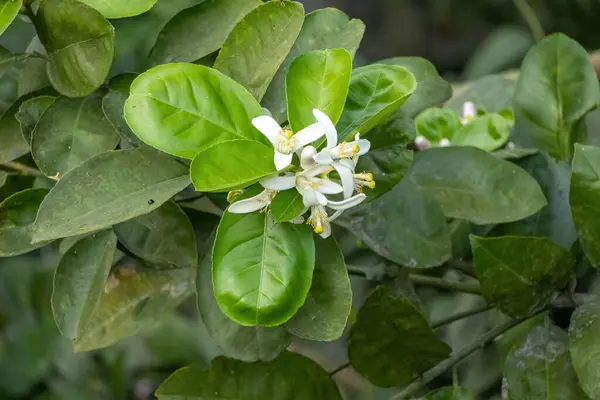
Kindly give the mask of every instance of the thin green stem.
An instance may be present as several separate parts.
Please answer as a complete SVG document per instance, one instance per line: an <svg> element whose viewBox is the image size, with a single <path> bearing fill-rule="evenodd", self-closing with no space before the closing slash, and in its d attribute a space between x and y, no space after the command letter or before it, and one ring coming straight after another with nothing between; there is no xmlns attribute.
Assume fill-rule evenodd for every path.
<svg viewBox="0 0 600 400"><path fill-rule="evenodd" d="M56 180L47 176L41 171L37 169L21 163L13 161L10 162L0 163L0 168L10 169L22 175L28 176L41 177L51 180Z"/></svg>
<svg viewBox="0 0 600 400"><path fill-rule="evenodd" d="M461 272L467 275L476 279L477 279L472 263L467 262L459 260L450 260L447 265L451 268Z"/></svg>
<svg viewBox="0 0 600 400"><path fill-rule="evenodd" d="M329 377L330 375L331 377L345 369L351 366L349 362L340 366L329 373Z"/></svg>
<svg viewBox="0 0 600 400"><path fill-rule="evenodd" d="M488 311L496 307L492 305L485 304L483 306L447 317L439 321L432 323L431 325L433 329L437 329L441 327L463 319L472 316Z"/></svg>
<svg viewBox="0 0 600 400"><path fill-rule="evenodd" d="M440 289L454 290L455 291L474 294L481 295L480 285L478 283L470 282L463 282L448 280L441 278L427 276L423 275L413 274L409 274L409 277L413 284L417 285L434 287Z"/></svg>
<svg viewBox="0 0 600 400"><path fill-rule="evenodd" d="M545 36L545 33L540 21L535 11L526 0L513 0L515 5L526 22L535 40L538 41L542 40Z"/></svg>

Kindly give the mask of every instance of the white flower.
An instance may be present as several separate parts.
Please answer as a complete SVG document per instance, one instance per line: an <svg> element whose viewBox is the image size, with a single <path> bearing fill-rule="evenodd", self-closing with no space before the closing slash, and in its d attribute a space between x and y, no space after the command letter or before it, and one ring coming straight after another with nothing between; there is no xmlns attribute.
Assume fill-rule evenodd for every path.
<svg viewBox="0 0 600 400"><path fill-rule="evenodd" d="M439 141L439 147L450 147L451 145L451 143L449 139L445 138Z"/></svg>
<svg viewBox="0 0 600 400"><path fill-rule="evenodd" d="M463 106L461 118L461 122L463 125L467 125L477 117L477 109L474 103L468 101L463 104Z"/></svg>
<svg viewBox="0 0 600 400"><path fill-rule="evenodd" d="M421 151L427 150L431 147L431 143L428 139L423 136L418 135L415 139L414 143L416 148Z"/></svg>
<svg viewBox="0 0 600 400"><path fill-rule="evenodd" d="M331 227L330 223L338 217L345 210L359 205L367 196L361 193L350 198L339 202L333 201L329 201L326 206L336 210L333 216L329 217L324 205L318 204L311 206L311 214L307 222L312 225L314 232L318 234L323 238L328 238L331 234Z"/></svg>
<svg viewBox="0 0 600 400"><path fill-rule="evenodd" d="M274 161L277 171L281 170L290 165L292 161L293 153L308 144L322 137L325 133L324 129L322 124L317 122L294 134L291 130L282 128L272 117L265 115L252 119L252 124L262 133L266 136L273 145L275 150Z"/></svg>
<svg viewBox="0 0 600 400"><path fill-rule="evenodd" d="M275 191L266 189L257 195L253 197L235 202L229 206L228 210L230 213L239 214L248 213L261 210L265 210L270 204L277 192Z"/></svg>

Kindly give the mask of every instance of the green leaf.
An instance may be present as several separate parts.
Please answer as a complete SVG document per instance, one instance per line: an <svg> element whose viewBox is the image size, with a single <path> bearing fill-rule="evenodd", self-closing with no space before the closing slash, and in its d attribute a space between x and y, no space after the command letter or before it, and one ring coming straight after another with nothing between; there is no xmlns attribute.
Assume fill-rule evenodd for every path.
<svg viewBox="0 0 600 400"><path fill-rule="evenodd" d="M79 0L82 2L95 9L107 18L119 18L135 16L143 13L151 9L158 0L129 0L125 1L119 0Z"/></svg>
<svg viewBox="0 0 600 400"><path fill-rule="evenodd" d="M295 188L289 190L277 192L277 194L270 204L270 211L276 223L290 221L301 215L305 208L302 198L302 196Z"/></svg>
<svg viewBox="0 0 600 400"><path fill-rule="evenodd" d="M455 133L461 129L462 125L459 117L454 110L446 108L429 108L416 117L415 122L417 134L426 138L434 145L438 145L442 139L449 139L452 143Z"/></svg>
<svg viewBox="0 0 600 400"><path fill-rule="evenodd" d="M568 347L571 360L579 382L584 391L592 399L597 399L600 395L600 371L597 367L597 361L600 356L600 346L597 345L600 338L600 324L597 317L600 313L600 303L596 300L587 303L576 309L572 316L568 334L569 338Z"/></svg>
<svg viewBox="0 0 600 400"><path fill-rule="evenodd" d="M114 28L99 12L76 0L45 0L40 3L38 12L35 19L35 23L38 35L46 50L50 60L47 67L48 76L54 88L63 95L71 97L82 97L90 94L103 84L112 63L114 47ZM64 34L66 28L69 32L68 36Z"/></svg>
<svg viewBox="0 0 600 400"><path fill-rule="evenodd" d="M156 42L149 56L149 60L152 66L175 62L193 62L213 53L221 47L234 27L242 17L261 4L260 0L223 0L204 1L194 6L183 10L167 23L160 33Z"/></svg>
<svg viewBox="0 0 600 400"><path fill-rule="evenodd" d="M546 200L541 189L535 180L519 167L491 155L482 150L470 147L453 147L451 148L438 148L418 153L409 174L412 180L428 195L436 199L447 217L463 219L479 224L486 224L516 221L532 215L546 205Z"/></svg>
<svg viewBox="0 0 600 400"><path fill-rule="evenodd" d="M554 157L561 160L569 160L573 153L573 135L579 121L592 109L600 103L600 87L596 74L585 49L575 41L562 34L554 34L541 41L530 50L523 63L514 99L514 109L516 117L515 131L520 142L526 147L535 147L547 151Z"/></svg>
<svg viewBox="0 0 600 400"><path fill-rule="evenodd" d="M478 108L488 112L498 112L511 106L516 84L513 80L508 79L501 75L490 75L469 83L464 87L455 91L453 98L448 102L447 106L459 113L462 113L462 109L465 102L469 101L474 103Z"/></svg>
<svg viewBox="0 0 600 400"><path fill-rule="evenodd" d="M9 173L0 170L0 188L5 185L8 177L9 177Z"/></svg>
<svg viewBox="0 0 600 400"><path fill-rule="evenodd" d="M335 125L338 121L343 110L348 90L352 68L352 57L345 49L334 49L308 52L300 56L291 64L286 80L286 94L288 106L288 118L292 131L297 132L316 122L312 110L318 109L327 115Z"/></svg>
<svg viewBox="0 0 600 400"><path fill-rule="evenodd" d="M491 152L491 154L501 159L510 160L517 160L531 156L536 154L540 151L538 149L522 148L505 148Z"/></svg>
<svg viewBox="0 0 600 400"><path fill-rule="evenodd" d="M62 334L70 340L75 340L79 337L86 322L90 319L98 304L104 289L104 283L109 274L115 254L117 242L117 238L111 228L88 236L75 243L63 256L54 274L54 282L51 302L55 321Z"/></svg>
<svg viewBox="0 0 600 400"><path fill-rule="evenodd" d="M87 97L79 99L71 99L64 97L58 97L43 114L33 131L31 145L32 155L40 170L48 176L63 175L87 160L97 155L114 149L119 141L119 136L102 112L102 97L98 92Z"/></svg>
<svg viewBox="0 0 600 400"><path fill-rule="evenodd" d="M335 239L331 237L326 239L315 238L315 249L316 259L311 288L305 303L292 318L286 324L287 329L296 336L311 340L322 341L335 341L343 334L352 304L352 293L344 257Z"/></svg>
<svg viewBox="0 0 600 400"><path fill-rule="evenodd" d="M473 146L489 152L503 146L508 140L510 132L514 124L514 119L505 117L499 114L494 113L480 116L466 125L461 127L455 132L451 140L452 146Z"/></svg>
<svg viewBox="0 0 600 400"><path fill-rule="evenodd" d="M600 268L600 247L597 239L600 234L600 211L596 206L598 197L600 199L600 148L592 146L584 146L579 144L575 146L575 153L572 165L571 181L571 185L569 197L574 223L581 243L587 257L596 268Z"/></svg>
<svg viewBox="0 0 600 400"><path fill-rule="evenodd" d="M135 335L143 329L153 326L166 314L174 309L194 291L193 279L194 269L180 269L157 271L136 272L134 267L130 266L111 274L105 284L103 294L95 311L83 328L80 335L74 342L74 347L77 352L88 351L109 346L129 336Z"/></svg>
<svg viewBox="0 0 600 400"><path fill-rule="evenodd" d="M29 144L25 140L21 132L20 125L15 116L18 111L21 104L21 100L14 103L0 118L0 143L2 144L0 148L0 162L6 162L14 160L30 152Z"/></svg>
<svg viewBox="0 0 600 400"><path fill-rule="evenodd" d="M211 336L226 356L249 362L260 361L271 361L281 353L290 344L291 336L283 326L271 327L254 326L250 327L243 326L233 321L222 312L216 300L213 289L210 247L214 241L214 235L208 242L207 248L198 266L196 278L198 308L203 322Z"/></svg>
<svg viewBox="0 0 600 400"><path fill-rule="evenodd" d="M443 213L437 204L431 199L423 194L415 185L405 178L392 190L373 202L361 205L346 211L340 222L352 232L359 237L376 253L396 263L415 268L428 268L441 265L451 257L451 247L449 231Z"/></svg>
<svg viewBox="0 0 600 400"><path fill-rule="evenodd" d="M33 224L41 202L49 191L45 189L29 189L17 193L5 199L0 205L0 257L10 257L30 252L47 244L47 241L40 242L32 244L32 238Z"/></svg>
<svg viewBox="0 0 600 400"><path fill-rule="evenodd" d="M308 226L285 223L276 224L268 214L256 213L238 214L225 213L219 226L213 250L213 282L216 298L220 308L228 317L242 325L247 326L259 325L272 326L280 325L290 319L303 304L310 288L315 261L314 245L311 231Z"/></svg>
<svg viewBox="0 0 600 400"><path fill-rule="evenodd" d="M231 140L217 143L205 149L197 154L192 163L190 173L192 181L197 191L208 192L223 192L246 187L276 172L273 160L273 148L256 141L246 140Z"/></svg>
<svg viewBox="0 0 600 400"><path fill-rule="evenodd" d="M475 400L474 394L469 390L465 388L457 387L444 387L446 388L441 388L427 394L425 397L426 400Z"/></svg>
<svg viewBox="0 0 600 400"><path fill-rule="evenodd" d="M337 125L339 142L353 137L355 132L359 132L364 135L395 112L408 98L416 90L417 84L415 78L409 70L402 66L377 64L367 66L355 69L352 74L348 95L344 110Z"/></svg>
<svg viewBox="0 0 600 400"><path fill-rule="evenodd" d="M197 264L197 252L195 234L191 223L186 215L174 201L168 201L155 210L147 214L139 216L114 226L114 230L120 241L133 254L154 265L163 266L173 266L181 268L194 268Z"/></svg>
<svg viewBox="0 0 600 400"><path fill-rule="evenodd" d="M547 238L509 236L494 238L482 238L471 234L471 242L475 271L480 282L482 292L487 302L498 306L503 312L514 316L525 315L539 307L545 306L551 301L556 289L564 287L567 283L575 261L570 253Z"/></svg>
<svg viewBox="0 0 600 400"><path fill-rule="evenodd" d="M452 349L436 335L416 306L401 294L395 293L388 287L380 286L368 297L358 313L357 319L350 332L348 351L350 362L353 368L372 383L382 387L392 387L408 383L449 356Z"/></svg>
<svg viewBox="0 0 600 400"><path fill-rule="evenodd" d="M587 398L580 386L569 356L567 345L567 334L560 328L552 324L550 317L545 317L544 323L536 326L523 338L515 344L507 358L504 369L504 379L502 387L508 398L525 398L532 400L582 400Z"/></svg>
<svg viewBox="0 0 600 400"><path fill-rule="evenodd" d="M18 14L23 4L22 0L0 0L0 35L9 27Z"/></svg>
<svg viewBox="0 0 600 400"><path fill-rule="evenodd" d="M191 159L202 150L214 144L233 139L248 139L271 145L262 134L252 126L252 119L263 114L263 110L253 97L240 85L218 71L199 65L179 63L163 65L150 69L136 78L131 87L131 95L125 103L125 117L133 132L144 142L164 152L185 158Z"/></svg>
<svg viewBox="0 0 600 400"><path fill-rule="evenodd" d="M186 166L167 156L151 150L132 149L104 153L87 161L64 176L52 189L40 207L34 227L33 241L39 241L76 235L96 231L147 213L159 207L171 197L189 185ZM110 180L102 179L110 175Z"/></svg>
<svg viewBox="0 0 600 400"><path fill-rule="evenodd" d="M249 12L233 29L224 43L214 64L214 68L222 72L247 88L257 100L261 100L278 69L290 51L300 31L304 18L304 8L300 2L267 2Z"/></svg>
<svg viewBox="0 0 600 400"><path fill-rule="evenodd" d="M325 8L316 10L306 15L302 28L291 50L281 65L270 85L263 99L264 106L269 109L275 119L280 122L285 122L287 116L286 111L286 100L285 81L290 66L295 59L301 55L310 51L342 48L348 51L353 58L358 48L363 36L365 28L364 24L359 19L351 19L340 10L333 8Z"/></svg>
<svg viewBox="0 0 600 400"><path fill-rule="evenodd" d="M54 96L39 96L41 97L36 97L23 102L20 106L18 111L15 115L15 117L20 124L22 135L29 145L31 145L32 134L41 118L47 109L53 104L56 99Z"/></svg>
<svg viewBox="0 0 600 400"><path fill-rule="evenodd" d="M206 399L217 400L235 399L254 400L283 400L300 399L323 400L343 400L334 382L322 368L315 362L299 354L286 352L271 362L245 363L241 361L220 357L214 359L210 368L203 370L193 367L186 367L177 371L164 381L155 394L159 400L202 400Z"/></svg>

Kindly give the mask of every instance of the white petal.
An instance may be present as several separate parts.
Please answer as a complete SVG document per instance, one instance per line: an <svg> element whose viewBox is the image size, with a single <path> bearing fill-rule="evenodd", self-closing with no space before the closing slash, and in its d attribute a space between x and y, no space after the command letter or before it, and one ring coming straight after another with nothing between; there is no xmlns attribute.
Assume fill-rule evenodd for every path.
<svg viewBox="0 0 600 400"><path fill-rule="evenodd" d="M329 221L331 222L338 218L342 214L344 210L336 210L333 215L329 217Z"/></svg>
<svg viewBox="0 0 600 400"><path fill-rule="evenodd" d="M449 147L451 144L450 140L446 138L444 138L439 142L439 146L442 147Z"/></svg>
<svg viewBox="0 0 600 400"><path fill-rule="evenodd" d="M423 151L428 149L432 146L429 140L423 136L417 136L414 141L415 145L418 150Z"/></svg>
<svg viewBox="0 0 600 400"><path fill-rule="evenodd" d="M318 201L318 204L324 206L328 204L328 199L321 193L317 191L315 191L316 197Z"/></svg>
<svg viewBox="0 0 600 400"><path fill-rule="evenodd" d="M301 172L302 175L309 178L317 176L329 171L330 167L329 165L316 165L306 170Z"/></svg>
<svg viewBox="0 0 600 400"><path fill-rule="evenodd" d="M331 153L326 149L320 152L313 157L314 161L322 165L330 165L333 161L333 159Z"/></svg>
<svg viewBox="0 0 600 400"><path fill-rule="evenodd" d="M311 146L308 146L303 149L301 154L300 157L300 161L301 167L305 170L306 170L316 165L316 163L313 158L317 153L317 151L315 147Z"/></svg>
<svg viewBox="0 0 600 400"><path fill-rule="evenodd" d="M365 139L361 139L355 142L358 144L359 148L359 152L357 155L357 156L361 156L367 153L370 149L370 141L369 141Z"/></svg>
<svg viewBox="0 0 600 400"><path fill-rule="evenodd" d="M469 101L468 101L463 104L462 117L465 119L476 118L477 114L477 110L475 104Z"/></svg>
<svg viewBox="0 0 600 400"><path fill-rule="evenodd" d="M279 171L285 168L291 164L293 156L293 153L287 154L283 154L275 150L274 161L276 168L276 170Z"/></svg>
<svg viewBox="0 0 600 400"><path fill-rule="evenodd" d="M268 198L265 191L264 191L259 194L253 197L235 202L228 207L228 212L236 214L243 214L252 212L257 211L263 208L268 205Z"/></svg>
<svg viewBox="0 0 600 400"><path fill-rule="evenodd" d="M323 239L327 239L331 234L332 233L331 226L329 223L324 223L323 226L323 232L322 232L319 234Z"/></svg>
<svg viewBox="0 0 600 400"><path fill-rule="evenodd" d="M295 150L315 141L316 140L322 137L325 133L323 126L319 123L315 123L306 127L292 136L296 139L297 143L294 147L294 151Z"/></svg>
<svg viewBox="0 0 600 400"><path fill-rule="evenodd" d="M314 189L310 188L304 190L300 192L303 198L303 203L305 207L309 207L320 204L317 198L317 193Z"/></svg>
<svg viewBox="0 0 600 400"><path fill-rule="evenodd" d="M317 191L324 194L335 194L342 193L344 190L342 186L336 183L329 180L323 179L314 179L314 181L319 183L318 184Z"/></svg>
<svg viewBox="0 0 600 400"><path fill-rule="evenodd" d="M351 208L356 206L366 199L366 195L364 193L360 193L348 199L339 202L333 201L328 201L327 206L335 210L343 210Z"/></svg>
<svg viewBox="0 0 600 400"><path fill-rule="evenodd" d="M284 176L280 176L269 178L264 179L259 182L265 189L267 189L278 191L287 190L295 187L296 179L294 175L288 175Z"/></svg>
<svg viewBox="0 0 600 400"><path fill-rule="evenodd" d="M354 180L352 175L353 171L345 166L339 162L334 162L333 166L340 177L342 183L344 198L347 199L351 196L354 190Z"/></svg>
<svg viewBox="0 0 600 400"><path fill-rule="evenodd" d="M313 114L317 120L323 127L325 131L325 134L327 138L327 148L334 148L337 144L338 135L335 126L331 120L326 114L321 111L317 109L313 109Z"/></svg>
<svg viewBox="0 0 600 400"><path fill-rule="evenodd" d="M275 138L279 135L282 130L280 126L272 117L264 115L265 116L260 116L253 119L252 123L256 129L258 129L261 133L267 137L272 144L275 144Z"/></svg>
<svg viewBox="0 0 600 400"><path fill-rule="evenodd" d="M305 218L301 215L298 216L291 220L289 222L293 224L303 224L305 220Z"/></svg>
<svg viewBox="0 0 600 400"><path fill-rule="evenodd" d="M354 157L353 159L341 159L336 161L336 164L338 164L348 169L353 173L355 169L356 165L358 161L358 157ZM334 163L334 167L335 169L335 165ZM342 184L343 186L343 181Z"/></svg>

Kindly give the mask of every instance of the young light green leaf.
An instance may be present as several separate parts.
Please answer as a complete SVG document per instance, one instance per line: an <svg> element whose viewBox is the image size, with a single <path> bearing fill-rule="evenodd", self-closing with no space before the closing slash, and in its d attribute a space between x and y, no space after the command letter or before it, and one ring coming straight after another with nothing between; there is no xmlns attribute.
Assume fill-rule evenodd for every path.
<svg viewBox="0 0 600 400"><path fill-rule="evenodd" d="M514 125L514 119L510 117L508 118L496 113L490 113L479 117L455 131L451 140L452 146L469 146L476 147L489 152L497 149L507 143L511 129Z"/></svg>
<svg viewBox="0 0 600 400"><path fill-rule="evenodd" d="M15 117L20 124L22 135L29 145L31 145L32 134L45 111L53 104L56 99L54 96L39 96L26 101L21 104L18 111L15 115Z"/></svg>
<svg viewBox="0 0 600 400"><path fill-rule="evenodd" d="M276 224L271 217L263 213L235 214L225 213L219 226L213 250L213 282L216 298L220 308L231 319L244 326L275 326L284 323L295 314L305 301L310 288L315 261L314 243L310 228L305 225L297 225L286 223Z"/></svg>
<svg viewBox="0 0 600 400"><path fill-rule="evenodd" d="M547 238L510 236L494 238L482 238L471 234L471 242L475 271L480 282L483 295L489 304L495 304L501 310L507 314L515 316L522 316L550 302L556 290L566 285L575 262L574 258L570 253Z"/></svg>
<svg viewBox="0 0 600 400"><path fill-rule="evenodd" d="M316 10L307 14L299 34L292 48L273 79L263 99L264 106L269 109L275 119L280 123L285 122L287 116L286 111L286 100L285 81L290 66L295 59L301 55L310 51L342 48L348 51L353 58L358 48L363 36L365 28L364 24L359 19L351 19L340 10L333 8L326 8Z"/></svg>
<svg viewBox="0 0 600 400"><path fill-rule="evenodd" d="M48 193L48 189L28 189L23 191L16 193L4 200L0 205L0 257L10 257L26 253L48 244L48 240L32 244L32 238L33 224L41 202Z"/></svg>
<svg viewBox="0 0 600 400"><path fill-rule="evenodd" d="M461 114L465 102L472 102L479 108L487 112L498 112L511 106L512 99L515 89L516 83L512 80L508 79L501 75L490 75L469 83L460 90L457 90L452 98L446 105Z"/></svg>
<svg viewBox="0 0 600 400"><path fill-rule="evenodd" d="M159 207L170 198L190 184L188 170L185 165L167 156L152 150L132 149L104 153L89 160L65 175L53 188L40 207L34 227L33 242L76 235L96 231L147 213ZM102 179L110 175L110 180Z"/></svg>
<svg viewBox="0 0 600 400"><path fill-rule="evenodd" d="M120 18L136 16L145 12L151 9L158 0L129 0L125 1L121 0L79 0L82 2L95 9L107 18Z"/></svg>
<svg viewBox="0 0 600 400"><path fill-rule="evenodd" d="M364 135L395 112L417 88L416 79L410 71L404 67L395 65L375 64L358 68L353 71L345 107L337 126L339 142L353 137L354 133L358 132Z"/></svg>
<svg viewBox="0 0 600 400"><path fill-rule="evenodd" d="M271 362L248 363L223 357L218 357L213 360L210 368L202 370L194 367L186 367L177 371L164 381L155 394L159 400L173 400L184 399L188 400L221 399L256 399L283 400L300 399L323 400L343 400L334 382L324 369L312 360L299 354L286 352Z"/></svg>
<svg viewBox="0 0 600 400"><path fill-rule="evenodd" d="M156 65L175 62L193 62L213 53L221 47L236 24L248 13L261 4L261 0L208 0L183 10L167 23L160 33L156 42L149 56L151 65Z"/></svg>
<svg viewBox="0 0 600 400"><path fill-rule="evenodd" d="M35 19L35 23L38 35L46 50L50 60L47 67L48 76L54 88L63 95L71 97L82 97L90 94L103 84L108 73L113 59L114 45L114 28L101 14L92 8L76 0L44 0L40 5ZM64 34L65 26L69 31L69 35Z"/></svg>
<svg viewBox="0 0 600 400"><path fill-rule="evenodd" d="M305 209L302 199L302 196L295 188L288 190L278 192L277 194L270 204L270 212L276 222L285 222L290 221L299 216Z"/></svg>
<svg viewBox="0 0 600 400"><path fill-rule="evenodd" d="M246 89L218 71L199 65L179 63L163 65L150 69L136 78L131 87L131 95L125 103L125 117L133 132L144 142L164 152L185 158L191 159L202 150L214 144L229 140L244 139L270 144L262 134L252 126L252 119L263 114L263 109Z"/></svg>
<svg viewBox="0 0 600 400"><path fill-rule="evenodd" d="M429 108L418 115L415 119L416 130L417 134L426 138L433 144L437 145L443 139L449 139L453 144L453 139L456 132L462 128L462 124L458 115L454 110L447 108Z"/></svg>
<svg viewBox="0 0 600 400"><path fill-rule="evenodd" d="M526 147L535 147L547 151L554 157L560 160L569 160L573 153L573 135L579 121L592 109L600 103L600 87L596 74L585 49L575 41L562 34L554 34L541 41L532 48L524 60L514 98L514 109L516 117L515 131L520 142Z"/></svg>
<svg viewBox="0 0 600 400"><path fill-rule="evenodd" d="M479 224L510 222L522 219L535 213L547 204L542 190L534 179L520 168L509 162L497 158L482 150L470 147L433 148L417 155L408 176L428 195L436 199L447 217L463 219Z"/></svg>
<svg viewBox="0 0 600 400"><path fill-rule="evenodd" d="M214 64L214 68L222 72L247 88L258 101L262 99L274 76L290 51L300 31L304 18L304 9L301 3L286 1L282 2L267 2L249 12L233 29L224 43Z"/></svg>
<svg viewBox="0 0 600 400"><path fill-rule="evenodd" d="M592 399L597 399L600 395L600 371L597 367L597 361L600 356L600 346L598 346L600 338L600 324L598 318L600 311L600 302L596 300L587 303L576 309L572 316L568 334L568 345L571 361L579 382L584 391Z"/></svg>
<svg viewBox="0 0 600 400"><path fill-rule="evenodd" d="M23 4L23 0L0 0L0 35L9 27L18 14Z"/></svg>
<svg viewBox="0 0 600 400"><path fill-rule="evenodd" d="M560 328L552 324L550 318L546 317L543 323L534 327L528 334L515 344L506 360L504 371L503 392L507 394L508 398L526 398L530 400L583 400L587 398L578 381L569 356L567 345L567 334Z"/></svg>
<svg viewBox="0 0 600 400"><path fill-rule="evenodd" d="M117 239L111 228L88 236L80 240L69 249L63 256L54 274L54 282L51 302L54 318L59 329L64 336L71 340L77 340L86 322L90 319L98 304L115 255Z"/></svg>
<svg viewBox="0 0 600 400"><path fill-rule="evenodd" d="M298 132L316 121L312 109L318 109L327 115L335 125L338 121L344 107L352 70L352 57L345 49L334 49L308 52L298 57L290 66L286 79L286 95L288 107L288 120L293 131Z"/></svg>
<svg viewBox="0 0 600 400"><path fill-rule="evenodd" d="M359 311L356 321L350 332L348 352L351 365L359 373L375 385L383 387L392 387L408 383L449 356L452 349L436 335L416 306L401 294L394 293L389 287L380 286L371 293Z"/></svg>
<svg viewBox="0 0 600 400"><path fill-rule="evenodd" d="M444 387L429 393L425 396L425 400L475 400L474 394L469 390L465 388L459 387Z"/></svg>
<svg viewBox="0 0 600 400"><path fill-rule="evenodd" d="M343 255L333 236L326 239L315 238L315 249L316 259L311 288L305 303L292 318L286 324L286 328L296 336L311 340L322 341L335 341L343 334L352 304L352 292L346 266Z"/></svg>
<svg viewBox="0 0 600 400"><path fill-rule="evenodd" d="M174 201L168 201L155 210L147 214L139 216L114 226L114 230L120 241L127 249L137 256L153 265L162 266L173 266L181 268L194 268L197 264L197 252L195 234L191 223L186 215Z"/></svg>
<svg viewBox="0 0 600 400"><path fill-rule="evenodd" d="M40 170L48 176L62 176L85 161L97 155L114 149L119 141L119 136L102 112L102 97L98 92L87 97L79 99L71 99L64 97L58 97L43 114L32 133L31 148L32 155Z"/></svg>

